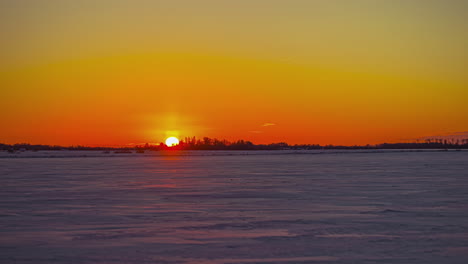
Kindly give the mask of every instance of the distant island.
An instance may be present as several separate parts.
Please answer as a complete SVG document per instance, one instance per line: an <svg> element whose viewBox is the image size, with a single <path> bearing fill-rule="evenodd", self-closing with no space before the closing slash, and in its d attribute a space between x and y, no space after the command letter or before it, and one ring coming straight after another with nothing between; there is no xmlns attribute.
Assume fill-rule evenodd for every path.
<svg viewBox="0 0 468 264"><path fill-rule="evenodd" d="M0 144L0 151L6 151L10 152L23 151L60 150L75 150L124 151L136 150L137 152L148 150L156 151L171 150L310 150L333 149L353 150L360 149L468 149L468 139L427 139L420 141L409 143L385 143L373 145L355 145L351 146L339 145L300 144L291 145L287 143L283 142L267 144L255 144L249 141L241 140L233 141L221 140L205 137L201 139L187 137L180 141L178 145L169 147L163 143L155 144L146 144L124 147L102 147L80 146L82 145L72 146L44 145L35 145L26 143L10 144Z"/></svg>

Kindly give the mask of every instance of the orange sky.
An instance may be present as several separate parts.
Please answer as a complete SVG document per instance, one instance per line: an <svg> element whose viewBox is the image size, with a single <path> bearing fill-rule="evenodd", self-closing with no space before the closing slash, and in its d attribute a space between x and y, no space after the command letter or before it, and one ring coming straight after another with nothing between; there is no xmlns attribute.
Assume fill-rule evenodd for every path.
<svg viewBox="0 0 468 264"><path fill-rule="evenodd" d="M207 136L231 140L244 139L259 143L277 142L323 144L360 144L403 141L440 134L468 131L468 78L466 72L468 57L468 4L464 1L405 1L337 0L299 1L206 1L61 1L0 1L0 99L0 143L20 143L74 145L124 145L134 143L161 142L168 136Z"/></svg>

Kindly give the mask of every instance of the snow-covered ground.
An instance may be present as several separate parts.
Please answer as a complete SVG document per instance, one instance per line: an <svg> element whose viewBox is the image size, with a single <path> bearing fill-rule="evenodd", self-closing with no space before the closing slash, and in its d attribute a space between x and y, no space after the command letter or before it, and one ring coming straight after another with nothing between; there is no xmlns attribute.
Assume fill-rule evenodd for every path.
<svg viewBox="0 0 468 264"><path fill-rule="evenodd" d="M114 154L91 152L56 151L46 152L0 153L0 263L194 263L202 264L231 263L468 263L468 151L425 151L421 152L379 151L337 151L233 152L184 152L182 156L176 153Z"/></svg>

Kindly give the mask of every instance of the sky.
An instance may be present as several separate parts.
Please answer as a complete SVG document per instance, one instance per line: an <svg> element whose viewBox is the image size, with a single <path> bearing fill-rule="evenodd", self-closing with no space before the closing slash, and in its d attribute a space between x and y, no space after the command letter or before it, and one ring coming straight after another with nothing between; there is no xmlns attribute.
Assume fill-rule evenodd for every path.
<svg viewBox="0 0 468 264"><path fill-rule="evenodd" d="M287 142L293 144L373 144L385 142L404 142L435 135L468 132L468 1L454 0L441 1L429 0L239 0L235 1L181 0L162 1L154 0L81 0L0 0L0 143L19 143L104 146L162 142L168 136L184 137L188 136L251 140L255 143Z"/></svg>

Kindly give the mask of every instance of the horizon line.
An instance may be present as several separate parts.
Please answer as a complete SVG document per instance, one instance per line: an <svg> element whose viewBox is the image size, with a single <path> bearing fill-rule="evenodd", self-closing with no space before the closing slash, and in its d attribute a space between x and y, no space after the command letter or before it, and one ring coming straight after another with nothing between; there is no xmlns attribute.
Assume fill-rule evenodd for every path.
<svg viewBox="0 0 468 264"><path fill-rule="evenodd" d="M329 144L307 143L292 144L284 141L267 143L257 143L247 140L240 139L232 141L224 140L225 139L220 140L215 138L209 138L209 142L203 141L203 138L199 139L195 142L186 142L180 139L180 143L173 147L180 146L187 146L199 144L209 146L215 146L211 144L216 142L224 144L222 146L226 147L238 144L246 144L254 146L270 146L281 145L285 147L328 147L376 147L384 145L397 145L408 144L425 145L430 144L453 145L468 145L468 137L464 139L455 139L457 138L449 139L435 138L417 139L412 141L390 142L384 142L372 144L355 144L351 145L343 144ZM30 143L25 142L17 143L4 143L0 142L0 146L8 146L12 147L17 146L37 146L59 148L135 148L152 148L166 146L164 142L133 143L104 145L94 144L83 145L79 144L73 145L54 144Z"/></svg>

